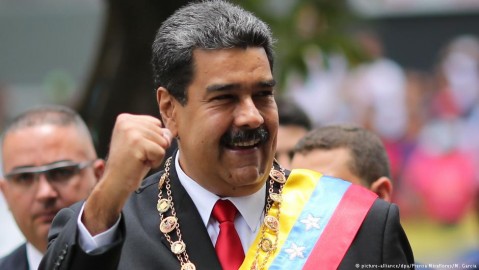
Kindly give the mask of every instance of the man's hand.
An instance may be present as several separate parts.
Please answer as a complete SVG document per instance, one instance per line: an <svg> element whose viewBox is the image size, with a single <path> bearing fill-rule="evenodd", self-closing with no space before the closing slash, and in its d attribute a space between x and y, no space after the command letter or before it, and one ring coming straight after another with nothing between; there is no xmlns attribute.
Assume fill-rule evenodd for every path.
<svg viewBox="0 0 479 270"><path fill-rule="evenodd" d="M107 160L105 171L102 178L92 192L86 202L82 218L82 221L91 234L95 235L107 230L116 222L124 205L132 192L136 190L150 169L159 166L163 160L167 149L170 146L172 138L171 132L167 129L163 128L160 120L152 116L140 115L122 114L118 116L113 130L109 153Z"/></svg>

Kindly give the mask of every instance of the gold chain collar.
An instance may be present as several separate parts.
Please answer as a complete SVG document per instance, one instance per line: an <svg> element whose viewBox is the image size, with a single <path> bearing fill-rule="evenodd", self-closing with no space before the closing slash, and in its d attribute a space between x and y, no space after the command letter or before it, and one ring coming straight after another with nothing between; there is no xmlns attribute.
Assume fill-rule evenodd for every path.
<svg viewBox="0 0 479 270"><path fill-rule="evenodd" d="M271 255L277 247L280 213L282 198L282 190L286 180L284 170L281 166L280 170L276 170L273 166L270 172L268 195L265 209L264 226L261 227L261 237L257 247L253 264L250 269L263 269ZM159 229L164 235L170 245L171 252L176 255L181 265L181 270L195 270L196 266L190 260L186 249L186 245L182 239L182 235L180 229L180 225L176 213L172 196L171 185L169 175L172 157L169 157L165 163L165 170L159 181L158 186L159 193L158 194L157 208L160 218L160 222ZM273 207L277 208L275 216L268 215L269 210ZM267 231L274 235L273 240L265 236ZM260 260L259 255L261 251L266 253L262 262ZM165 187L166 199L164 196L163 187Z"/></svg>

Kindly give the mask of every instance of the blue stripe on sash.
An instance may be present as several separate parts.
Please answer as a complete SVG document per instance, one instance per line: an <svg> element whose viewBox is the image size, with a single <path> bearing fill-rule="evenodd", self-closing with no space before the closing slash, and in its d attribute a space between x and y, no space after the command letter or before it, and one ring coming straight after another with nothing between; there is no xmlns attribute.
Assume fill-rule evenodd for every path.
<svg viewBox="0 0 479 270"><path fill-rule="evenodd" d="M342 198L344 194L352 183L327 176L323 176L318 182L314 191L311 196L310 200L306 204L286 240L282 249L275 258L269 269L301 269L304 265L313 248L320 237Z"/></svg>

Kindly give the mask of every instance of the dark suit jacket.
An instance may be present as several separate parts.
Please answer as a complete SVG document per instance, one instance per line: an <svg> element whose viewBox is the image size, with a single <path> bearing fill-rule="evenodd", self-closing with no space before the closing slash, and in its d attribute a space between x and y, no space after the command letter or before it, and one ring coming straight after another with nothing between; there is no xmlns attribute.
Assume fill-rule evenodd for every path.
<svg viewBox="0 0 479 270"><path fill-rule="evenodd" d="M158 191L157 183L161 173L157 173L145 179L142 185L130 198L123 210L120 225L119 234L115 243L87 255L80 247L78 243L77 219L81 205L77 204L69 208L63 209L55 218L49 234L49 247L39 269L119 269L132 270L155 269L180 269L179 263L175 255L170 251L168 243L159 229L160 218L156 208ZM356 237L341 264L339 269L356 269L355 264L413 264L413 255L407 239L399 222L399 215L397 207L382 200L377 199L368 214ZM171 186L175 206L180 225L181 233L191 260L199 270L210 270L221 269L213 246L206 229L192 200L178 180L175 168L173 165L170 172Z"/></svg>
<svg viewBox="0 0 479 270"><path fill-rule="evenodd" d="M24 243L9 254L4 257L0 259L0 270L27 270L29 269L27 256L26 249L26 244Z"/></svg>

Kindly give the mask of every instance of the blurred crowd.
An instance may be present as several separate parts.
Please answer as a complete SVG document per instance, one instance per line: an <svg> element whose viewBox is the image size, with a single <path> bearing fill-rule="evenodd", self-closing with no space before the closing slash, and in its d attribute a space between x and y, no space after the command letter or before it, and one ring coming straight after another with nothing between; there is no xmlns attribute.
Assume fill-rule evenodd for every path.
<svg viewBox="0 0 479 270"><path fill-rule="evenodd" d="M402 219L418 260L444 262L455 260L463 254L472 252L478 245L477 212L475 208L479 170L479 39L471 35L461 35L450 41L437 56L437 62L431 71L408 70L385 56L379 37L372 32L364 31L355 36L357 42L368 54L370 61L357 66L350 66L341 55L323 55L320 50L311 49L304 55L309 70L305 80L292 77L288 80L285 95L298 103L310 117L315 127L339 123L354 123L369 129L380 136L388 152L394 184L393 201L400 206Z"/></svg>

